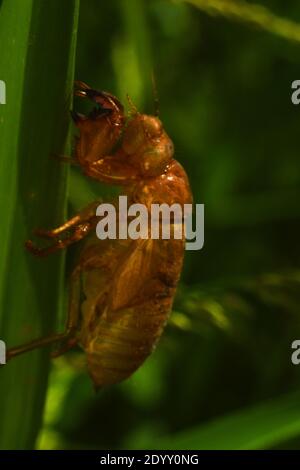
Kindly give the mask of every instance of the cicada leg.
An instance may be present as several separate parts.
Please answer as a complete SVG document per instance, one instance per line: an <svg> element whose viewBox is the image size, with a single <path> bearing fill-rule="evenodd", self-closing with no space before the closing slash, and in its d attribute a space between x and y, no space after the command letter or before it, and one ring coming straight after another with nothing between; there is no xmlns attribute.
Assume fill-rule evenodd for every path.
<svg viewBox="0 0 300 470"><path fill-rule="evenodd" d="M53 357L57 357L58 355L62 354L73 347L77 344L77 332L79 320L80 304L80 276L82 267L80 265L72 272L70 287L70 297L68 314L65 331L61 333L49 335L35 340L18 347L12 348L7 351L7 361L19 355L33 350L51 345L55 343L59 343L59 347L52 354Z"/></svg>
<svg viewBox="0 0 300 470"><path fill-rule="evenodd" d="M54 356L61 354L72 347L77 343L76 332L78 327L80 299L80 274L83 266L79 264L72 273L70 285L69 307L66 328L63 333L49 335L35 340L23 345L8 350L7 355L7 360L29 351L56 343L61 343L61 347L54 352ZM96 208L101 201L95 201L84 209L78 214L61 226L49 231L38 230L38 235L48 238L56 238L68 230L73 229L73 233L61 240L56 240L54 244L48 247L42 249L35 247L31 241L26 242L27 248L33 253L39 256L45 256L65 247L87 235L94 225L93 220Z"/></svg>
<svg viewBox="0 0 300 470"><path fill-rule="evenodd" d="M48 256L50 254L54 253L59 250L63 249L72 244L82 239L90 232L93 227L93 224L87 222L77 226L73 233L69 236L63 239L56 240L53 244L47 247L43 248L36 247L30 239L25 244L26 248L33 254L40 257Z"/></svg>
<svg viewBox="0 0 300 470"><path fill-rule="evenodd" d="M46 238L55 238L67 231L85 222L89 222L95 215L96 209L101 202L100 200L93 202L83 209L77 214L73 217L60 226L50 230L38 229L33 232L38 236Z"/></svg>
<svg viewBox="0 0 300 470"><path fill-rule="evenodd" d="M137 170L133 167L121 159L119 159L116 157L109 156L105 156L94 162L88 162L84 165L83 170L86 175L99 181L106 183L120 186L124 186L129 185L135 182L139 179L139 175Z"/></svg>
<svg viewBox="0 0 300 470"><path fill-rule="evenodd" d="M77 160L76 161L74 157L70 157L65 155L56 154L52 154L51 157L63 163L65 163L76 166L79 166L79 164Z"/></svg>
<svg viewBox="0 0 300 470"><path fill-rule="evenodd" d="M36 235L46 238L52 238L56 239L54 243L48 247L42 248L36 247L31 240L28 240L25 245L28 250L35 255L40 257L47 256L72 244L84 238L96 225L96 218L95 213L100 201L95 201L72 218L60 226L51 230L47 230L39 229L35 231ZM58 238L62 235L72 230L72 232L62 238Z"/></svg>
<svg viewBox="0 0 300 470"><path fill-rule="evenodd" d="M8 349L6 357L6 362L17 356L30 351L43 347L47 346L60 341L65 340L69 337L69 332L64 333L55 334L43 337L25 344L14 348Z"/></svg>
<svg viewBox="0 0 300 470"><path fill-rule="evenodd" d="M59 345L51 354L52 357L57 357L67 351L71 348L76 345L77 341L76 333L78 328L79 319L80 311L80 279L82 267L83 266L79 265L74 270L72 274L71 279L69 291L69 304L67 321L66 326L66 335L61 341Z"/></svg>

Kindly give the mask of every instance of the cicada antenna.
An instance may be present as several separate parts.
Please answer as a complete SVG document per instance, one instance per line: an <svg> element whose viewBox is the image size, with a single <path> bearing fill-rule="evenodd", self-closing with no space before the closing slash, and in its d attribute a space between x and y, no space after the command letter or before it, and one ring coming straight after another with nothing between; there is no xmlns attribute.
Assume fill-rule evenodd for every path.
<svg viewBox="0 0 300 470"><path fill-rule="evenodd" d="M127 92L126 97L130 107L130 113L131 115L135 115L139 113L138 112L137 107L136 107L128 93Z"/></svg>
<svg viewBox="0 0 300 470"><path fill-rule="evenodd" d="M152 83L152 89L154 105L154 114L157 118L158 117L160 113L159 106L159 99L157 87L157 84L154 72L152 69L151 79Z"/></svg>

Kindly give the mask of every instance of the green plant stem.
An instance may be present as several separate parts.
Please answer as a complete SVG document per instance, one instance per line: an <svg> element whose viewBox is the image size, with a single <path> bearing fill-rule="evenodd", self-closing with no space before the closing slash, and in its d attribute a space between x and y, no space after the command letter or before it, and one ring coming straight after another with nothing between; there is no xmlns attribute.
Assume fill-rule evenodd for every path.
<svg viewBox="0 0 300 470"><path fill-rule="evenodd" d="M51 154L68 152L69 114L73 75L79 1L75 0L46 2L41 0L4 0L0 6L0 79L5 81L7 88L7 104L0 106L0 171L1 197L0 202L1 222L0 279L0 337L10 347L29 341L56 329L56 320L64 298L63 279L64 260L62 254L47 260L36 259L24 250L24 241L31 236L33 229L39 226L52 226L62 221L65 210L67 182L66 168L51 158ZM0 369L0 449L32 449L41 422L48 377L49 351L36 351L17 358Z"/></svg>

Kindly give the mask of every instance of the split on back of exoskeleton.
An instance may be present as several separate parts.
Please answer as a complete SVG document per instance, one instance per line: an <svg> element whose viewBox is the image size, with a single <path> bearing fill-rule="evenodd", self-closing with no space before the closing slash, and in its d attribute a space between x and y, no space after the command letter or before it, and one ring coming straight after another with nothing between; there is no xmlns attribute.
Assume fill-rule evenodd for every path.
<svg viewBox="0 0 300 470"><path fill-rule="evenodd" d="M169 315L182 266L184 250L184 239L178 240L142 240L99 240L95 234L97 219L95 215L99 201L95 201L59 227L51 230L38 230L36 234L51 241L45 248L38 248L29 240L26 247L37 256L46 256L85 238L85 242L70 280L69 308L65 332L41 338L26 345L8 350L8 359L35 348L56 343L53 355L59 355L79 343L86 353L89 373L96 387L118 382L130 376L144 361L156 345ZM76 141L75 158L85 174L100 181L125 187L128 203L141 202L149 208L152 202L172 204L176 202L182 205L191 202L191 193L185 172L173 158L173 145L158 118L141 114L136 111L126 121L122 104L111 93L95 91L82 82L76 82L75 95L91 99L97 106L86 116L71 112L79 133Z"/></svg>

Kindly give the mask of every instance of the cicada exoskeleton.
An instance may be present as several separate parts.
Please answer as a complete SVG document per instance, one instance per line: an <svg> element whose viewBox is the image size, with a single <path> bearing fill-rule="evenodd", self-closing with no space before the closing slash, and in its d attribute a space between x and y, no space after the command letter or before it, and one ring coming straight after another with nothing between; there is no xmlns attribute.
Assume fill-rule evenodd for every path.
<svg viewBox="0 0 300 470"><path fill-rule="evenodd" d="M63 248L78 240L85 239L78 261L73 271L70 282L69 313L65 332L37 340L8 352L8 359L28 350L53 343L59 343L59 347L53 353L57 355L77 344L81 346L86 354L89 373L96 387L116 383L130 376L151 353L160 337L169 315L182 267L185 245L184 234L179 238L166 239L146 237L138 239L122 238L99 240L95 233L98 219L96 211L100 201L95 201L61 226L52 230L39 230L37 234L53 240L47 248L38 248L30 241L26 242L28 249L38 256L44 256ZM149 213L153 204L179 205L190 204L192 197L186 173L173 156L174 151L172 142L158 117L141 114L134 109L129 118L125 117L123 107L117 98L109 93L96 91L82 82L77 82L75 94L93 101L96 105L89 115L82 115L72 112L72 117L79 130L74 157L85 175L105 183L121 186L129 204L143 203Z"/></svg>

